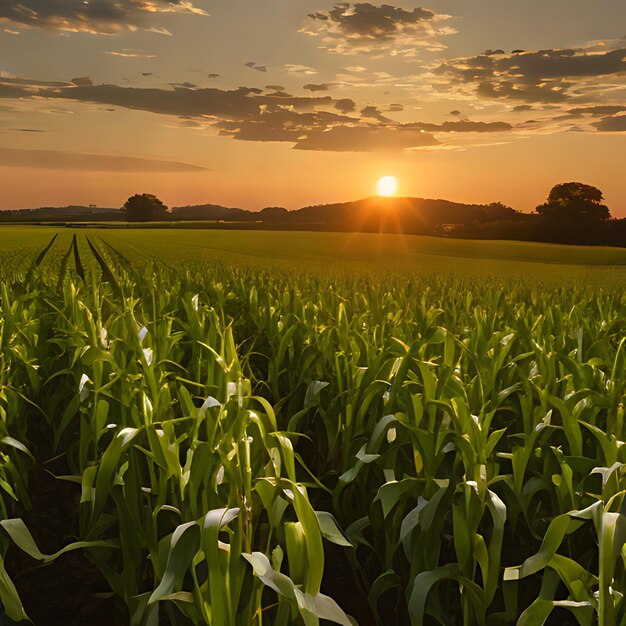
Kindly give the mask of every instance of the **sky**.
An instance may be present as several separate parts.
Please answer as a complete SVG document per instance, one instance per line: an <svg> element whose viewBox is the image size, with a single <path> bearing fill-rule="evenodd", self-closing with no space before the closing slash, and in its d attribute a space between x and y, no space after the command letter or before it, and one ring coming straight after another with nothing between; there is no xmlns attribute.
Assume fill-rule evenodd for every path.
<svg viewBox="0 0 626 626"><path fill-rule="evenodd" d="M396 0L390 4L281 0L0 0L0 209L79 204L118 207L133 193L154 193L169 206L210 203L253 209L279 205L292 209L307 205L351 200L374 195L379 176L397 176L400 195L482 203L501 201L519 210L532 211L558 182L579 181L600 187L614 216L626 218L626 187L623 174L626 149L626 25L623 0L426 0L425 4Z"/></svg>

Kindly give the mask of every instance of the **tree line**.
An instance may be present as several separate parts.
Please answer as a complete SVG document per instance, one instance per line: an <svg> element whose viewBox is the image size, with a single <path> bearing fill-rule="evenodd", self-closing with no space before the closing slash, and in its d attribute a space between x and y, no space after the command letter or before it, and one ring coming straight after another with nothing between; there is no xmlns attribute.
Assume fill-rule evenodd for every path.
<svg viewBox="0 0 626 626"><path fill-rule="evenodd" d="M626 219L613 219L609 209L605 204L602 191L594 186L578 182L568 182L556 185L552 188L545 202L537 207L533 213L512 212L511 218L492 221L473 221L446 225L433 230L432 234L442 234L449 237L464 238L521 240L588 245L607 245L626 246ZM128 222L168 221L171 217L168 208L156 196L144 193L129 197L123 208Z"/></svg>

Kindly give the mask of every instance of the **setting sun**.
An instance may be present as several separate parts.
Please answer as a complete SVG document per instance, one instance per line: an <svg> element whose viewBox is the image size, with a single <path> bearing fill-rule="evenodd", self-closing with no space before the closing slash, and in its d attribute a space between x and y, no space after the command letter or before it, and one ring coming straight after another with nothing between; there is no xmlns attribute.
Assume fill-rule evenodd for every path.
<svg viewBox="0 0 626 626"><path fill-rule="evenodd" d="M392 196L397 192L398 186L398 179L393 176L384 176L379 179L377 183L377 192L379 196L383 196L387 197Z"/></svg>

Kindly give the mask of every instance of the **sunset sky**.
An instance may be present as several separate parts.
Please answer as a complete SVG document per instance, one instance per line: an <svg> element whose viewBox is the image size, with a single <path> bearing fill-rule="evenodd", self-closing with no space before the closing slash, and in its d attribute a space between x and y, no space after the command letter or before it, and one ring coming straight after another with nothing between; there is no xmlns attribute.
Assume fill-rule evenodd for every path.
<svg viewBox="0 0 626 626"><path fill-rule="evenodd" d="M0 209L79 204L119 207L131 193L156 193L169 207L210 202L256 210L269 205L292 207L373 196L378 178L387 174L399 178L401 195L475 202L502 201L520 210L531 211L556 183L575 180L601 187L614 216L626 217L624 158L626 154L626 26L624 0L428 0L425 4L396 0L391 4L341 3L307 0L0 0Z"/></svg>

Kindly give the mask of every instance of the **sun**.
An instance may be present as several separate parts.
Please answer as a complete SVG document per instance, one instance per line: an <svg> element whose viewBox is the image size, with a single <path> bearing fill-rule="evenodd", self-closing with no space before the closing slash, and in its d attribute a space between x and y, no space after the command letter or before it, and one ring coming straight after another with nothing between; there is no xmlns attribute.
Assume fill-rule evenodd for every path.
<svg viewBox="0 0 626 626"><path fill-rule="evenodd" d="M393 176L383 176L378 180L377 185L377 192L379 196L388 197L393 196L396 194L398 187L398 179Z"/></svg>

